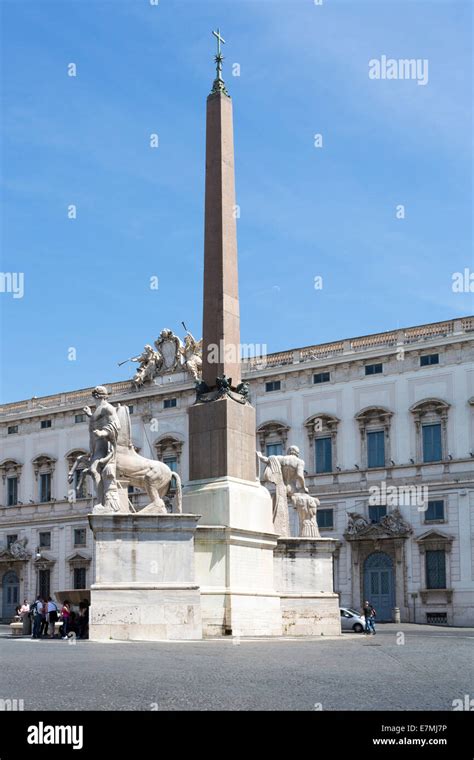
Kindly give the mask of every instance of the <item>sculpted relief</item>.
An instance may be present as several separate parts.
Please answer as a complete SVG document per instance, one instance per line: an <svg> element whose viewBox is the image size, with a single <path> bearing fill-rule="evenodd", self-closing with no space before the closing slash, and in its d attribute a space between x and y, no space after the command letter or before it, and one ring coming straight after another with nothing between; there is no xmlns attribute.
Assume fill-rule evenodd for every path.
<svg viewBox="0 0 474 760"><path fill-rule="evenodd" d="M134 388L138 388L153 381L155 377L182 371L188 372L194 380L199 380L201 376L202 360L202 339L197 341L191 333L187 330L184 342L169 329L165 327L154 342L154 349L150 344L146 344L142 353L125 361L137 362L139 366L131 382Z"/></svg>

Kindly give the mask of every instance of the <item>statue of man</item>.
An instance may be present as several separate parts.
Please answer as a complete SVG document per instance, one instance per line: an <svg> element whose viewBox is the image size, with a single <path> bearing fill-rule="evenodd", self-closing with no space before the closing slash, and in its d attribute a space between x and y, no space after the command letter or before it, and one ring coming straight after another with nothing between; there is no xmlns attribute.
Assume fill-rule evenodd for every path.
<svg viewBox="0 0 474 760"><path fill-rule="evenodd" d="M120 424L116 409L107 401L108 391L104 386L97 386L91 393L98 403L93 413L87 405L83 410L89 418L90 456L90 464L87 471L93 479L96 489L96 495L99 501L98 510L94 506L94 511L118 511L120 508L116 478L116 458L117 438Z"/></svg>
<svg viewBox="0 0 474 760"><path fill-rule="evenodd" d="M184 339L184 346L182 346L180 350L183 358L185 369L190 372L194 380L200 380L202 364L202 339L198 342L188 330L186 336Z"/></svg>
<svg viewBox="0 0 474 760"><path fill-rule="evenodd" d="M135 375L132 380L133 384L138 387L144 384L148 380L152 380L156 373L160 369L161 358L159 353L153 349L150 344L146 344L143 353L139 356L131 358L131 361L141 363Z"/></svg>
<svg viewBox="0 0 474 760"><path fill-rule="evenodd" d="M286 455L277 455L266 457L260 452L256 452L258 459L267 465L263 477L264 482L269 482L275 484L275 493L273 501L273 519L275 532L282 536L289 536L288 496L295 491L308 493L304 476L304 461L300 456L300 452L298 446L289 446Z"/></svg>
<svg viewBox="0 0 474 760"><path fill-rule="evenodd" d="M290 494L294 487L299 491L309 492L305 484L304 472L305 464L304 460L300 456L300 451L297 446L293 445L288 448L286 455L277 455L274 457L278 462L281 469L283 480L286 486L290 486ZM258 459L267 464L270 462L270 458L263 456L261 452L257 452Z"/></svg>

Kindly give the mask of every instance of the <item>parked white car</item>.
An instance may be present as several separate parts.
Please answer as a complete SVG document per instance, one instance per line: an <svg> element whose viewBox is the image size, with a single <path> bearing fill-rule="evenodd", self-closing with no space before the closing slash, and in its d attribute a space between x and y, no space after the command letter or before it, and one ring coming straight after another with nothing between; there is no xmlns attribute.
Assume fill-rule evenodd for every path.
<svg viewBox="0 0 474 760"><path fill-rule="evenodd" d="M365 631L365 618L356 610L349 608L340 608L341 622L341 626L342 630L351 630L358 633Z"/></svg>

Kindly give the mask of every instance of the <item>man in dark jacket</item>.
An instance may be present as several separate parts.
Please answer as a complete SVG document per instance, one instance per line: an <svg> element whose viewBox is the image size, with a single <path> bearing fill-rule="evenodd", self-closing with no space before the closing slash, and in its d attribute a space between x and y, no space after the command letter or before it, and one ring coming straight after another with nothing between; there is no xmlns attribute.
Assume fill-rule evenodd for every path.
<svg viewBox="0 0 474 760"><path fill-rule="evenodd" d="M376 634L375 627L374 623L375 623L376 612L373 606L366 600L363 607L363 616L364 614L366 628L365 629L367 635L373 634L374 635Z"/></svg>

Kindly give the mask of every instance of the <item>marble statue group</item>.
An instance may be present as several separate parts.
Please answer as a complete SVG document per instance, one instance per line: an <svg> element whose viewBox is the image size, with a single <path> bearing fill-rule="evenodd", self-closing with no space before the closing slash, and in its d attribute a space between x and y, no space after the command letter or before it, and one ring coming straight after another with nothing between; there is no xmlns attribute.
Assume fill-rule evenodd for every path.
<svg viewBox="0 0 474 760"><path fill-rule="evenodd" d="M286 455L275 455L268 457L264 456L261 452L257 452L257 457L265 466L263 481L274 485L273 504L273 519L275 532L279 535L285 537L290 535L288 504L288 498L292 506L297 511L299 522L299 537L320 538L317 522L317 508L320 503L318 499L310 495L305 483L304 466L304 461L300 456L300 452L298 446L289 446Z"/></svg>
<svg viewBox="0 0 474 760"><path fill-rule="evenodd" d="M116 409L108 400L108 390L103 386L97 386L91 394L98 401L95 410L85 407L84 412L89 418L89 454L78 457L74 463L68 475L69 483L73 482L76 469L81 472L80 479L87 475L92 479L95 489L96 502L92 513L126 513L132 511L126 489L122 486L122 496L119 491L119 483L123 480L126 484L145 489L151 502L140 510L140 514L167 514L167 509L164 501L173 480L175 487L175 512L182 512L181 485L180 477L164 463L143 457L136 452L131 441L131 430L128 406L119 405Z"/></svg>

